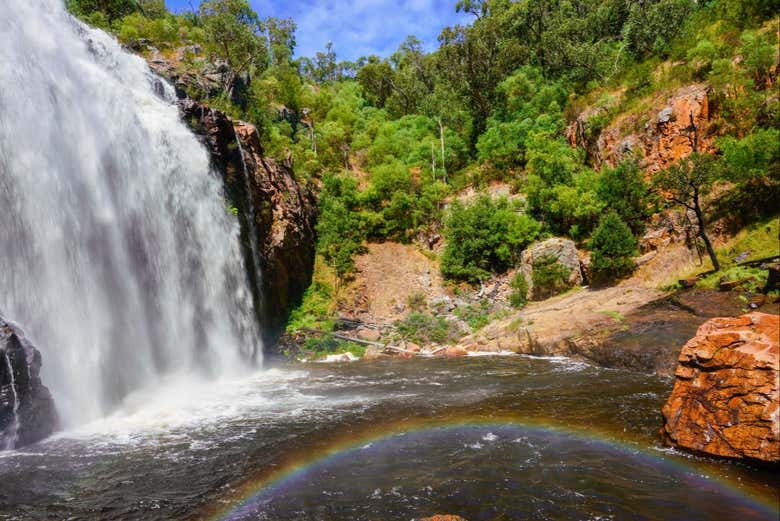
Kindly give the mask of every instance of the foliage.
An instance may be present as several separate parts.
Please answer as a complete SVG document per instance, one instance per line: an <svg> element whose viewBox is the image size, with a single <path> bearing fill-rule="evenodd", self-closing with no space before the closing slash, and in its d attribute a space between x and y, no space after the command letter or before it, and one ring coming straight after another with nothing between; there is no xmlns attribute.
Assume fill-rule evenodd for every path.
<svg viewBox="0 0 780 521"><path fill-rule="evenodd" d="M514 290L510 293L509 298L510 305L515 308L520 308L524 307L527 301L528 285L523 273L518 271L510 282L510 287Z"/></svg>
<svg viewBox="0 0 780 521"><path fill-rule="evenodd" d="M454 312L457 317L467 323L473 332L479 330L490 322L490 303L484 299L477 304L470 304L457 307Z"/></svg>
<svg viewBox="0 0 780 521"><path fill-rule="evenodd" d="M635 268L633 258L636 253L637 242L628 225L622 221L619 215L614 212L609 212L600 219L589 243L589 247L592 251L591 264L591 270L594 282L601 283L612 281L630 274Z"/></svg>
<svg viewBox="0 0 780 521"><path fill-rule="evenodd" d="M307 338L302 347L302 351L310 359L315 360L320 359L332 354L350 353L358 357L362 357L365 354L366 346L353 342L348 342L335 338L331 335L320 336Z"/></svg>
<svg viewBox="0 0 780 521"><path fill-rule="evenodd" d="M625 223L629 225L635 235L639 235L643 233L646 219L653 213L650 200L650 190L644 179L644 174L635 160L627 160L620 163L614 168L604 168L598 183L597 192L599 199L605 203L606 207L617 213Z"/></svg>
<svg viewBox="0 0 780 521"><path fill-rule="evenodd" d="M462 335L462 331L458 328L456 323L449 321L442 317L434 317L430 315L417 312L412 312L404 319L395 322L396 329L404 340L413 342L419 344L428 344L433 343L442 344L457 341Z"/></svg>
<svg viewBox="0 0 780 521"><path fill-rule="evenodd" d="M733 266L725 270L708 275L697 282L697 287L712 289L718 289L722 282L729 282L744 281L740 285L740 289L753 293L759 292L766 286L768 275L767 270L756 267Z"/></svg>
<svg viewBox="0 0 780 521"><path fill-rule="evenodd" d="M533 286L533 295L535 300L542 300L558 294L569 287L568 278L571 273L569 268L558 262L558 258L553 255L548 255L534 259L533 264L532 276Z"/></svg>
<svg viewBox="0 0 780 521"><path fill-rule="evenodd" d="M584 166L582 152L569 146L562 139L552 139L550 135L545 133L533 134L528 146L527 178L525 184L529 207L532 213L540 218L551 230L561 233L568 233L576 238L588 234L595 224L604 207L604 203L599 197L597 191L597 174L590 169Z"/></svg>
<svg viewBox="0 0 780 521"><path fill-rule="evenodd" d="M357 204L355 182L351 178L328 174L324 177L322 191L320 197L320 214L317 226L318 239L317 248L318 252L329 266L333 269L338 277L342 278L351 273L354 267L354 255L363 251L363 242L365 238L364 223L362 218L355 210Z"/></svg>
<svg viewBox="0 0 780 521"><path fill-rule="evenodd" d="M540 225L530 217L521 212L506 198L493 200L488 196L482 196L467 205L455 200L446 219L444 234L447 243L441 259L441 271L445 277L460 280L476 281L487 276L493 272L503 272L516 263L522 249L536 239L540 232Z"/></svg>
<svg viewBox="0 0 780 521"><path fill-rule="evenodd" d="M247 70L253 62L257 63L265 51L261 40L258 36L259 30L259 18L250 6L248 0L205 0L200 5L200 16L206 37L208 51L214 58L226 62L229 68L229 73L224 81L226 92L231 92L237 78Z"/></svg>
<svg viewBox="0 0 780 521"><path fill-rule="evenodd" d="M335 274L324 263L322 257L318 256L315 260L314 276L311 284L304 293L300 306L292 310L287 324L286 331L291 334L306 329L311 329L323 331L332 331L334 324L333 320L336 304L333 280L335 279Z"/></svg>
<svg viewBox="0 0 780 521"><path fill-rule="evenodd" d="M642 2L615 0L517 0L459 0L454 9L469 15L470 22L441 30L438 49L428 53L416 37L407 37L389 57L365 56L353 62L340 61L332 43L310 57L295 58L295 23L290 19L261 18L246 0L206 0L198 10L175 15L166 10L163 0L66 0L69 10L89 23L115 33L123 44L143 52L153 45L164 56L177 56L177 73L182 79L220 71L223 92L202 92L194 85L187 94L257 126L266 153L291 166L299 180L321 189L317 270L333 270L330 290L319 284L307 297L312 315L319 316L354 269L354 258L369 240L413 241L420 231L437 231L443 222L447 244L440 263L445 277L473 282L514 265L522 248L542 233L566 234L583 244L611 212L637 236L656 204L637 164L630 160L598 172L588 166L585 151L571 146L563 135L566 123L596 98L599 108L584 124L585 140L590 143L622 113L643 113L662 90L696 81L709 83L720 160L704 160L697 156L657 175L654 190L669 202L719 217L718 211L739 214L743 224L760 221L780 197L779 151L780 105L774 86L778 57L776 0L646 0ZM478 191L491 180L505 180L526 202L527 216L518 205L505 200L445 205L454 193L469 186ZM716 205L702 209L700 199L721 178L734 186ZM604 268L606 272L627 272L630 262Z"/></svg>

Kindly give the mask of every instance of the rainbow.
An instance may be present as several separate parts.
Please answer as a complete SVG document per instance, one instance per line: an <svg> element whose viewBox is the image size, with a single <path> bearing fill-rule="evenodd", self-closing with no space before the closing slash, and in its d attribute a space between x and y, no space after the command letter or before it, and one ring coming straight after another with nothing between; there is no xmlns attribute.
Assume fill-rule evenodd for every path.
<svg viewBox="0 0 780 521"><path fill-rule="evenodd" d="M353 452L398 436L437 430L458 430L514 427L537 434L552 433L573 437L583 441L592 442L656 464L662 463L678 471L703 475L695 460L679 457L668 457L651 448L641 447L637 442L606 433L547 422L532 421L510 417L482 419L461 418L442 420L409 420L370 428L356 436L333 441L326 447L291 456L279 467L259 474L248 480L219 504L207 508L203 518L213 521L229 521L238 517L259 498L276 490L317 467L330 464ZM779 517L778 498L746 491L742 485L724 478L703 476L711 483L767 513L772 518Z"/></svg>

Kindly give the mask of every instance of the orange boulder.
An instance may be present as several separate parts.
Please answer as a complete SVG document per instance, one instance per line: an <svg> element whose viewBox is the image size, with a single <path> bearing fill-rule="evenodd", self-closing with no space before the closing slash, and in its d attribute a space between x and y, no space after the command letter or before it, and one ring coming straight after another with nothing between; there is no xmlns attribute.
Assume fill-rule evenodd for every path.
<svg viewBox="0 0 780 521"><path fill-rule="evenodd" d="M711 319L700 327L696 336L685 344L680 353L672 393L663 408L664 426L661 433L666 443L677 447L715 456L780 463L780 430L778 386L778 376L780 368L780 316L761 313L750 313L739 317Z"/></svg>

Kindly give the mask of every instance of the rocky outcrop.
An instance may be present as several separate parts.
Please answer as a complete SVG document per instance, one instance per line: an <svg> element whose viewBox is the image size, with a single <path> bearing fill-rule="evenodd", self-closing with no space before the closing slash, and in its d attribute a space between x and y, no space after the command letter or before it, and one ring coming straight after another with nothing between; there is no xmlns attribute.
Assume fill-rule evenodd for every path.
<svg viewBox="0 0 780 521"><path fill-rule="evenodd" d="M183 120L200 136L210 152L213 163L223 176L228 198L239 220L241 241L255 305L267 348L274 350L290 310L298 303L311 281L315 258L317 204L315 195L308 186L297 181L290 163L280 163L266 156L258 131L254 125L232 119L224 113L190 98L188 94L206 96L218 93L223 84L224 66L207 62L198 46L179 49L166 58L158 51L140 41L137 51L145 51L147 62L153 71L174 85ZM186 66L188 56L198 64L195 68Z"/></svg>
<svg viewBox="0 0 780 521"><path fill-rule="evenodd" d="M487 325L476 333L461 339L460 344L469 351L482 352L512 352L542 356L565 356L585 359L601 366L662 375L673 375L680 346L695 334L698 326L709 318L740 313L744 305L736 293L696 289L669 296L655 289L620 285L596 290L584 289L540 302L532 302L516 313ZM774 312L778 312L778 306L767 306Z"/></svg>
<svg viewBox="0 0 780 521"><path fill-rule="evenodd" d="M257 130L252 124L231 120L226 114L186 98L179 102L184 119L203 138L218 169L222 172L229 200L236 210L239 221L248 274L253 287L260 289L255 296L255 303L263 329L267 346L274 345L293 305L297 304L310 283L314 265L315 247L316 200L312 190L297 181L290 166L281 164L266 156Z"/></svg>
<svg viewBox="0 0 780 521"><path fill-rule="evenodd" d="M778 394L778 372L780 368L780 316L761 313L751 313L740 317L711 319L700 327L695 337L685 344L680 353L673 391L662 410L665 422L661 433L666 443L681 448L714 456L780 463L780 398Z"/></svg>
<svg viewBox="0 0 780 521"><path fill-rule="evenodd" d="M520 269L526 281L529 299L540 300L554 295L566 289L583 284L583 277L578 252L573 241L561 238L552 238L533 244L522 253ZM545 279L553 279L544 287L534 287L535 283ZM549 277L545 277L542 271L548 272Z"/></svg>
<svg viewBox="0 0 780 521"><path fill-rule="evenodd" d="M585 148L594 167L599 168L604 165L614 166L627 156L638 155L643 167L651 173L665 168L682 158L689 156L693 151L713 152L713 137L710 131L711 115L709 97L710 86L702 84L693 84L678 89L665 98L656 100L649 111L631 114L616 118L602 129L588 127L593 123L607 117L607 108L593 107L584 111L567 127L566 136L571 145Z"/></svg>
<svg viewBox="0 0 780 521"><path fill-rule="evenodd" d="M16 448L34 443L48 436L57 428L58 419L53 399L49 391L42 383L39 375L42 361L40 352L26 339L20 328L0 317L0 450Z"/></svg>

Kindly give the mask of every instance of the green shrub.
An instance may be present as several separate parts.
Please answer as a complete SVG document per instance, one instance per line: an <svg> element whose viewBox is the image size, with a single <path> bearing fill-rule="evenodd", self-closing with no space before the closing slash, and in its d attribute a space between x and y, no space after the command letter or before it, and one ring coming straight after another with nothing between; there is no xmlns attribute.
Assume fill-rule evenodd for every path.
<svg viewBox="0 0 780 521"><path fill-rule="evenodd" d="M418 312L414 312L409 314L406 318L395 322L396 329L404 340L422 344L438 343L440 344L457 341L460 337L462 333L456 324L442 317L434 317L430 315Z"/></svg>
<svg viewBox="0 0 780 521"><path fill-rule="evenodd" d="M475 282L488 276L492 272L501 273L515 264L522 249L539 237L540 225L530 217L521 213L505 198L493 200L488 196L482 196L467 206L457 200L453 203L445 225L444 235L447 243L442 256L441 265L442 274L448 278Z"/></svg>
<svg viewBox="0 0 780 521"><path fill-rule="evenodd" d="M650 190L644 179L644 173L640 168L635 160L625 160L613 168L605 168L600 177L597 190L598 197L612 210L618 214L624 222L628 224L634 234L638 235L643 234L646 220L652 213L650 197Z"/></svg>
<svg viewBox="0 0 780 521"><path fill-rule="evenodd" d="M534 259L532 276L533 286L533 296L535 300L542 300L558 294L569 288L568 278L571 273L569 268L558 262L558 258L553 255L547 255Z"/></svg>
<svg viewBox="0 0 780 521"><path fill-rule="evenodd" d="M524 307L527 301L528 285L523 273L518 271L511 281L510 286L513 290L509 296L509 300L511 307L520 308Z"/></svg>
<svg viewBox="0 0 780 521"><path fill-rule="evenodd" d="M721 282L727 282L744 281L738 289L754 293L761 291L766 285L768 277L768 273L766 269L762 269L758 267L734 266L723 271L711 274L698 282L696 286L712 289L718 289Z"/></svg>
<svg viewBox="0 0 780 521"><path fill-rule="evenodd" d="M407 304L412 311L421 311L425 307L427 299L425 293L421 291L418 291L411 294L407 299Z"/></svg>
<svg viewBox="0 0 780 521"><path fill-rule="evenodd" d="M455 315L469 325L473 331L479 330L490 322L490 304L486 301L482 301L476 305L471 304L464 306L460 306L455 309Z"/></svg>
<svg viewBox="0 0 780 521"><path fill-rule="evenodd" d="M361 357L365 354L366 346L351 342L336 339L331 335L322 335L324 336L308 338L304 343L301 350L311 359L319 359L331 354L351 353L357 357Z"/></svg>
<svg viewBox="0 0 780 521"><path fill-rule="evenodd" d="M589 243L589 247L592 251L591 270L594 282L603 283L623 277L631 273L636 268L633 258L636 253L637 242L629 227L621 219L617 213L611 211L602 217Z"/></svg>

